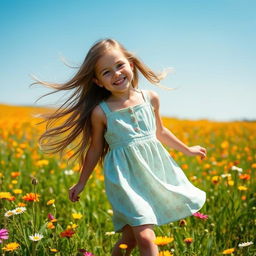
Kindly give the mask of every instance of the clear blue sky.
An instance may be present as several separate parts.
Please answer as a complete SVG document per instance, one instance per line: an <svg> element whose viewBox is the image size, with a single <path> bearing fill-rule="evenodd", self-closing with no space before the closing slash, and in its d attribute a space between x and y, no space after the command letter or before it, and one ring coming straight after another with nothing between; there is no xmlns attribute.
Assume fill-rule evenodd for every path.
<svg viewBox="0 0 256 256"><path fill-rule="evenodd" d="M144 89L153 89L159 93L161 100L161 113L166 116L195 119L206 118L214 120L251 119L256 119L256 31L256 0L216 0L212 1L198 0L161 0L157 1L149 0L110 1L54 0L37 1L27 0L0 0L0 32L1 36L0 45L0 84L1 88L0 103L32 105L38 97L48 91L39 87L28 88L32 80L28 74L33 74L43 80L55 82L63 82L70 78L75 71L65 66L61 61L62 55L73 65L81 64L90 46L99 38L112 37L124 44L127 49L136 53L145 63L156 71L166 67L171 67L175 68L175 73L168 76L162 83L169 87L178 87L173 91L166 91L149 84L142 79L140 85ZM56 96L40 101L36 105L53 103L57 100Z"/></svg>

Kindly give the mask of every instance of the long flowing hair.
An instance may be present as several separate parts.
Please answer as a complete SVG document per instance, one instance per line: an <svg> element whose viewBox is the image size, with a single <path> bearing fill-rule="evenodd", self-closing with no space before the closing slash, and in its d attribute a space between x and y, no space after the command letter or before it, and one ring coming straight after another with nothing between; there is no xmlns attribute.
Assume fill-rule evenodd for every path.
<svg viewBox="0 0 256 256"><path fill-rule="evenodd" d="M134 64L132 86L138 88L139 72L151 83L158 85L161 79L167 74L164 72L158 74L154 72L148 67L131 52L127 51L120 43L112 39L104 39L97 42L91 47L77 73L68 81L64 83L51 83L40 80L34 77L35 82L30 85L40 84L55 90L42 96L39 99L48 95L62 91L72 91L72 94L67 99L55 112L41 115L44 119L40 124L46 122L46 128L44 133L40 136L39 141L40 148L46 153L60 153L61 155L72 145L71 151L74 153L68 159L75 157L80 158L81 167L83 165L85 156L91 139L92 133L91 114L94 108L102 101L107 99L111 93L104 88L98 86L92 81L95 76L95 66L98 60L103 56L105 51L112 48L119 49L133 66ZM105 140L102 154L100 160L101 164L108 150L108 146Z"/></svg>

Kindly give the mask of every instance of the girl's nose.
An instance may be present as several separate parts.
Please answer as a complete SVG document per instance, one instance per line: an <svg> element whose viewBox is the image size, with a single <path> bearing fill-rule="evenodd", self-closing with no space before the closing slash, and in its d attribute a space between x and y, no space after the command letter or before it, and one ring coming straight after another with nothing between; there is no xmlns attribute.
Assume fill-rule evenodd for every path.
<svg viewBox="0 0 256 256"><path fill-rule="evenodd" d="M120 70L115 70L114 72L114 76L119 76L121 74Z"/></svg>

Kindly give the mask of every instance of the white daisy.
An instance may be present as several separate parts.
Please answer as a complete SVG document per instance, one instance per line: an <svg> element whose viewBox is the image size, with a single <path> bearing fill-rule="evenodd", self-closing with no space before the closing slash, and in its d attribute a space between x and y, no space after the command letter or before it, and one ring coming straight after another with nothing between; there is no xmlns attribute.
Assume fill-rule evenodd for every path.
<svg viewBox="0 0 256 256"><path fill-rule="evenodd" d="M230 173L224 173L226 174L221 174L222 179L223 178L232 176L231 175Z"/></svg>
<svg viewBox="0 0 256 256"><path fill-rule="evenodd" d="M246 247L251 245L254 243L252 241L248 242L241 243L238 245L241 249L241 247Z"/></svg>
<svg viewBox="0 0 256 256"><path fill-rule="evenodd" d="M20 214L26 211L26 207L17 207L17 208L13 210L13 212L15 215Z"/></svg>
<svg viewBox="0 0 256 256"><path fill-rule="evenodd" d="M15 213L11 210L7 211L4 215L5 217L9 217L14 215Z"/></svg>
<svg viewBox="0 0 256 256"><path fill-rule="evenodd" d="M38 241L42 239L43 237L44 236L38 233L34 233L36 234L29 236L29 239L33 241Z"/></svg>
<svg viewBox="0 0 256 256"><path fill-rule="evenodd" d="M243 169L236 166L232 166L231 169L232 171L243 172Z"/></svg>
<svg viewBox="0 0 256 256"><path fill-rule="evenodd" d="M71 169L69 170L64 170L64 174L67 175L73 175L74 173L75 172Z"/></svg>

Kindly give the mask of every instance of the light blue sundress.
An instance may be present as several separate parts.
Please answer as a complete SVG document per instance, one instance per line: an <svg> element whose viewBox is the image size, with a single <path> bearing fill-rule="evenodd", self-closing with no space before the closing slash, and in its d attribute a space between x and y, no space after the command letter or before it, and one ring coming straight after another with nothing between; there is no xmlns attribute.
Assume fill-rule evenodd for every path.
<svg viewBox="0 0 256 256"><path fill-rule="evenodd" d="M105 187L108 198L113 209L113 218L114 230L119 233L126 224L133 226L148 224L162 225L171 222L190 216L201 209L205 202L206 198L206 193L193 185L187 178L181 169L156 137L156 126L154 112L147 91L141 91L144 99L144 103L115 111L111 111L106 102L101 102L100 105L106 116L107 120L107 128L104 136L110 148L104 159L104 167Z"/></svg>

